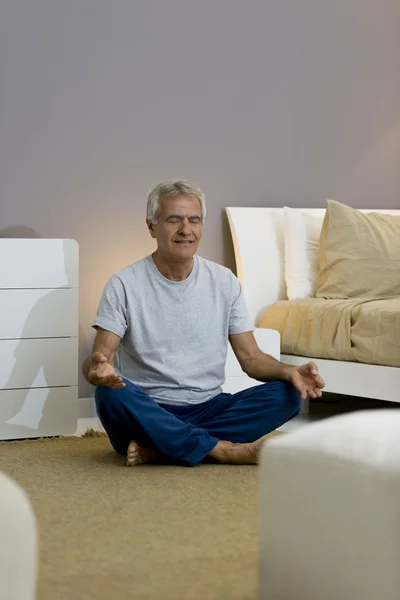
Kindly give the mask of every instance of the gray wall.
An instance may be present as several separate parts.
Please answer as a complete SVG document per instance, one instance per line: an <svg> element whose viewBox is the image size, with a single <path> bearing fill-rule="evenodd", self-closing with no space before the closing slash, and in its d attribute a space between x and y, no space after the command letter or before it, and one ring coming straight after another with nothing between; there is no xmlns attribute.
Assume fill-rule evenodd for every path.
<svg viewBox="0 0 400 600"><path fill-rule="evenodd" d="M327 196L358 207L400 207L400 2L394 0L0 0L0 178L1 192L0 227L4 234L75 238L81 246L81 358L90 350L92 335L90 325L102 287L112 272L153 251L153 244L144 226L147 188L164 178L181 177L192 179L204 188L208 197L208 218L200 251L203 256L234 268L232 246L222 208L228 205L267 206L323 206ZM81 382L80 395L88 395L92 389Z"/></svg>

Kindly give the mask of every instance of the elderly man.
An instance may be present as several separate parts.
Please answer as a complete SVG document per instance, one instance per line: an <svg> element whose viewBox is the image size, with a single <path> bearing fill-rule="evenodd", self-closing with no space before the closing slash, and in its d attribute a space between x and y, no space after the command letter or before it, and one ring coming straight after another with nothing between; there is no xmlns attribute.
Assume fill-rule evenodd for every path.
<svg viewBox="0 0 400 600"><path fill-rule="evenodd" d="M314 363L296 367L282 364L259 350L252 332L254 328L247 310L239 281L229 269L196 255L201 236L206 212L204 193L189 181L181 180L157 184L149 193L147 205L147 227L158 245L155 252L114 274L106 284L93 325L97 330L92 355L84 362L83 371L89 382L96 386L95 397L98 415L116 452L127 456L127 465L131 466L145 462L164 461L193 466L205 460L221 463L256 464L262 437L298 414L302 399L319 397L324 384ZM234 394L222 393L228 339L244 372L264 384Z"/></svg>

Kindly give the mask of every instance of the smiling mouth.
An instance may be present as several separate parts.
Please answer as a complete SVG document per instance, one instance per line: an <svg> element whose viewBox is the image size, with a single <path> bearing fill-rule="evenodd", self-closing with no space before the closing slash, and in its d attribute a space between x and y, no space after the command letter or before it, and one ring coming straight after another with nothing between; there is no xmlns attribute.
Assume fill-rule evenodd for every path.
<svg viewBox="0 0 400 600"><path fill-rule="evenodd" d="M179 241L175 241L175 243L182 244L190 244L194 243L193 241L177 240Z"/></svg>

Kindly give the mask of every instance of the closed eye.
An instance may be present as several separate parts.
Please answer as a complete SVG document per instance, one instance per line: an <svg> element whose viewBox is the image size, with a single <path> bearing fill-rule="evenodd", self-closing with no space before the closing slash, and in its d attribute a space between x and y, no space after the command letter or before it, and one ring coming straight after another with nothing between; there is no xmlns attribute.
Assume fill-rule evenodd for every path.
<svg viewBox="0 0 400 600"><path fill-rule="evenodd" d="M178 223L182 221L184 217L182 217L178 215L169 215L171 216L167 217L167 222L170 223ZM189 217L189 222L193 224L199 224L201 221L201 217L196 215L196 216Z"/></svg>

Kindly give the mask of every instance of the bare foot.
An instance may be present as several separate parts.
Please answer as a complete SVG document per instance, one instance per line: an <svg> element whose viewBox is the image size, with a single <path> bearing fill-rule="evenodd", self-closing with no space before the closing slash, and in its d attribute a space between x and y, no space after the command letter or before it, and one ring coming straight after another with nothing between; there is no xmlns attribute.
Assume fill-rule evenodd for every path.
<svg viewBox="0 0 400 600"><path fill-rule="evenodd" d="M212 451L208 455L210 458L221 464L240 464L244 465L257 464L260 451L265 439L266 438L262 438L251 443L234 443L226 441L219 441Z"/></svg>
<svg viewBox="0 0 400 600"><path fill-rule="evenodd" d="M127 466L133 466L144 463L155 462L159 459L159 455L154 449L143 446L137 441L133 440L129 444L127 452Z"/></svg>

